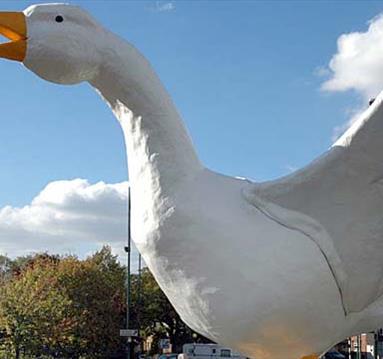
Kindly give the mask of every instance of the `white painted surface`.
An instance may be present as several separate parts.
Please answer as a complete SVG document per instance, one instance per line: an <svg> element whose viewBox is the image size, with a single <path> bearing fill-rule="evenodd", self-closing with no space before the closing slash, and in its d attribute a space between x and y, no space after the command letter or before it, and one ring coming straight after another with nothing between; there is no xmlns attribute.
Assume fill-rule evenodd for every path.
<svg viewBox="0 0 383 359"><path fill-rule="evenodd" d="M360 121L341 138L327 154L306 168L282 180L260 184L221 175L204 168L197 158L188 135L171 100L148 63L131 45L98 25L96 21L77 7L58 5L30 7L25 12L28 17L28 51L24 64L42 78L58 83L69 84L87 81L100 93L120 121L125 137L128 156L129 177L132 188L132 237L161 287L187 324L203 335L257 359L278 358L295 359L314 353L320 353L347 336L382 325L383 304L380 298L383 288L381 281L383 268L381 182L383 177L382 152L383 105L381 95ZM64 23L55 23L56 15L64 16Z"/></svg>

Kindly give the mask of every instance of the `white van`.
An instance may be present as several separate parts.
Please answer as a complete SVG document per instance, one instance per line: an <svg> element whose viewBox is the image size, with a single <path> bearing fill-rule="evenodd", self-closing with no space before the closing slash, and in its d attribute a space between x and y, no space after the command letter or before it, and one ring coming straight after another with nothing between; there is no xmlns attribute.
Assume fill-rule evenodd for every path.
<svg viewBox="0 0 383 359"><path fill-rule="evenodd" d="M224 358L225 359L229 358L242 359L248 359L239 353L229 348L225 347L215 344L205 344L193 343L191 344L183 344L183 353L179 354L177 359L220 359Z"/></svg>

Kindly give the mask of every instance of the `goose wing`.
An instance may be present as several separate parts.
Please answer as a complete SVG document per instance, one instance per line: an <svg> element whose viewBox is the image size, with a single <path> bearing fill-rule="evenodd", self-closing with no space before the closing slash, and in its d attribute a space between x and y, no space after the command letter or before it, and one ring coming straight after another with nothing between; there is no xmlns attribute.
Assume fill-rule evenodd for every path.
<svg viewBox="0 0 383 359"><path fill-rule="evenodd" d="M338 280L346 312L358 312L377 299L383 292L383 115L383 92L362 115L333 145L326 153L304 168L286 177L273 181L252 185L245 195L247 201L267 211L278 213L275 208L296 214L284 216L284 224L298 230L307 231L307 223L316 234L312 235L328 258Z"/></svg>

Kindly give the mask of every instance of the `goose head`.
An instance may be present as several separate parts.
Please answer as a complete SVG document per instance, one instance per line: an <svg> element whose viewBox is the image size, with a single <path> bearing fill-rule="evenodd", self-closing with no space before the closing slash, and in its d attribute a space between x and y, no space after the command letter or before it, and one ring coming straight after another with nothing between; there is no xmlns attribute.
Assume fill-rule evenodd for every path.
<svg viewBox="0 0 383 359"><path fill-rule="evenodd" d="M101 63L102 51L101 44L106 32L88 13L76 6L61 4L43 4L30 6L22 12L0 12L0 34L9 39L7 43L0 44L0 57L22 62L26 67L42 78L51 82L62 84L74 84L91 80L97 73Z"/></svg>

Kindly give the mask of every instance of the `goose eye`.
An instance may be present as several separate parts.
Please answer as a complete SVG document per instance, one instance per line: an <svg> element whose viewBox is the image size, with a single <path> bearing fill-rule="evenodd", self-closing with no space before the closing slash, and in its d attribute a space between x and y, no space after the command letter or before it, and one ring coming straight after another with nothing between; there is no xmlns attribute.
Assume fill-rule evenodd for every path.
<svg viewBox="0 0 383 359"><path fill-rule="evenodd" d="M63 22L64 20L64 19L61 15L57 15L59 16L56 16L55 21L59 23Z"/></svg>

